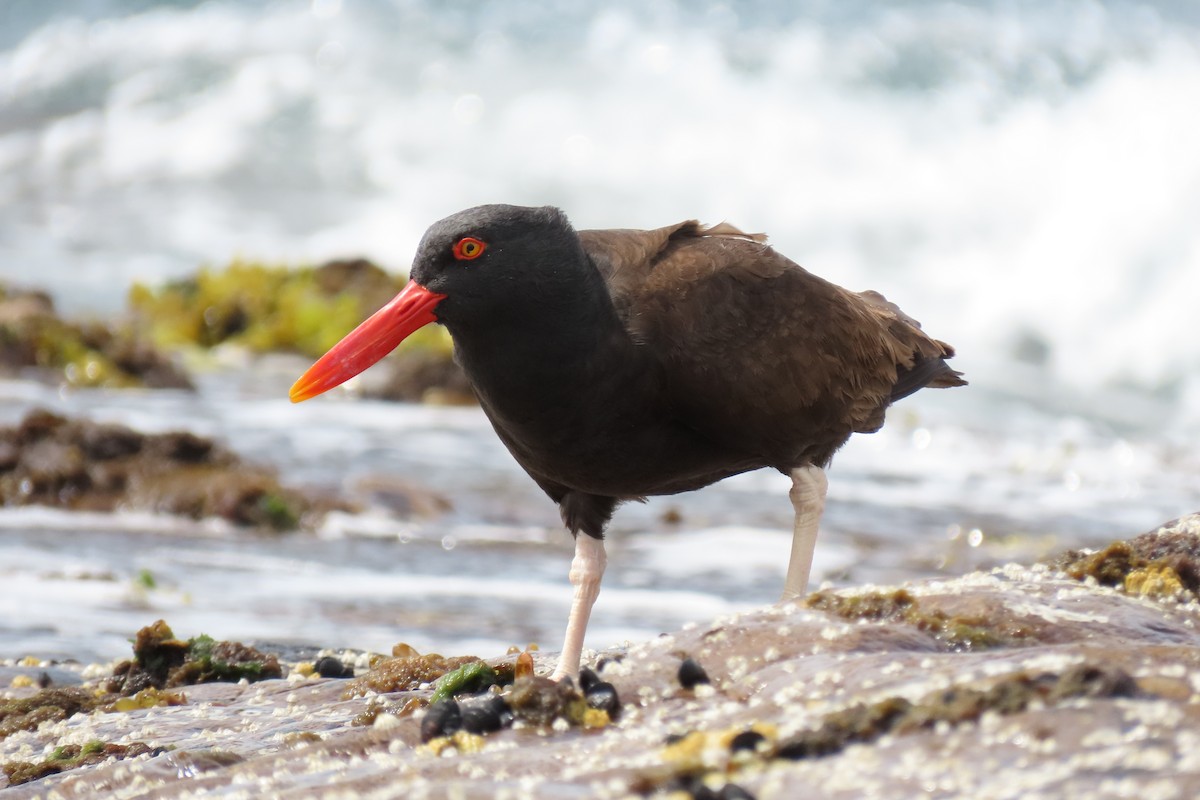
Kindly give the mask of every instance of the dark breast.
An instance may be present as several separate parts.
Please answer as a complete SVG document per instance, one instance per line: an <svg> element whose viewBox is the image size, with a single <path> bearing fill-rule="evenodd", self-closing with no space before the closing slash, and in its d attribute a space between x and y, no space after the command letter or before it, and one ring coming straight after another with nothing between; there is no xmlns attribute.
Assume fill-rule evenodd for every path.
<svg viewBox="0 0 1200 800"><path fill-rule="evenodd" d="M596 380L580 379L578 392L568 393L552 390L528 394L523 398L477 386L481 404L498 435L520 465L539 482L585 493L627 499L688 491L703 487L728 476L769 465L754 454L730 449L684 424L660 403L665 395L654 389L656 381L648 365L642 373L624 375L610 370ZM570 386L571 369L549 382L533 381L525 385Z"/></svg>

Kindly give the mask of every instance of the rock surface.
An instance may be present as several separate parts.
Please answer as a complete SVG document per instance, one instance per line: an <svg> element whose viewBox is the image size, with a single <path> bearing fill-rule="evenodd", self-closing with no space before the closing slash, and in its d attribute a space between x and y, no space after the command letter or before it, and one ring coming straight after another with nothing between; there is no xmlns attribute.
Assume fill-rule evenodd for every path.
<svg viewBox="0 0 1200 800"><path fill-rule="evenodd" d="M17 290L0 285L0 376L30 377L53 383L61 382L71 386L124 388L131 387L193 389L187 374L165 354L127 326L96 323L75 323L59 317L49 296L43 292Z"/></svg>
<svg viewBox="0 0 1200 800"><path fill-rule="evenodd" d="M1062 564L1006 567L957 579L815 594L809 600L752 611L603 653L590 660L599 680L612 685L622 704L617 721L591 729L560 723L422 741L421 729L431 685L371 697L346 692L347 682L301 675L251 684L211 684L187 688L187 704L114 714L78 714L0 739L0 761L33 760L66 745L144 743L146 754L86 766L2 790L1 798L165 798L217 793L222 797L535 798L657 796L792 798L1005 798L1122 797L1187 798L1200 796L1200 605L1192 589L1127 558L1137 579L1101 582L1086 570L1069 567L1089 554L1076 554ZM1131 541L1131 552L1170 558L1177 575L1200 555L1200 514ZM538 672L549 671L553 659L539 656ZM520 659L510 656L491 662L502 669Z"/></svg>
<svg viewBox="0 0 1200 800"><path fill-rule="evenodd" d="M185 432L145 434L124 426L63 417L35 409L17 426L0 429L0 505L41 505L87 511L139 510L177 514L197 519L218 517L236 525L283 530L295 529L308 514L317 515L340 505L281 486L272 470L247 463L209 439Z"/></svg>

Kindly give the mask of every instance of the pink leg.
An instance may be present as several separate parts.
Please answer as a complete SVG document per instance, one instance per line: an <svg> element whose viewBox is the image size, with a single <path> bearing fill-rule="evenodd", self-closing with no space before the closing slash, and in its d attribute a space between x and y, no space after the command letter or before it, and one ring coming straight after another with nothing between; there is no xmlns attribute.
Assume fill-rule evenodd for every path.
<svg viewBox="0 0 1200 800"><path fill-rule="evenodd" d="M573 679L578 675L584 638L592 607L598 595L606 564L606 552L602 541L583 534L577 534L575 541L575 552L568 578L575 588L563 646L558 667L551 679L558 680L568 677Z"/></svg>
<svg viewBox="0 0 1200 800"><path fill-rule="evenodd" d="M803 596L806 592L818 533L819 522L823 512L827 487L827 480L823 469L812 465L792 470L793 486L789 494L794 507L795 517L791 554L781 602L787 602Z"/></svg>

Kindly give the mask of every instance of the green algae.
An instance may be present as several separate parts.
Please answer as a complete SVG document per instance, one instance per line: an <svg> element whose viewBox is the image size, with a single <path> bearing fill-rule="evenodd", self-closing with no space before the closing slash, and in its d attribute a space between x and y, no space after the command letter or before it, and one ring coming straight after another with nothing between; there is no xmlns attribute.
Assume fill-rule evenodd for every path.
<svg viewBox="0 0 1200 800"><path fill-rule="evenodd" d="M914 703L902 697L888 697L874 703L857 705L827 715L816 729L804 732L778 745L773 753L775 757L793 760L827 755L838 752L850 744L873 741L886 734L906 734L933 729L941 723L953 726L976 721L987 712L1010 715L1025 711L1036 703L1050 708L1075 698L1104 698L1133 696L1137 690L1135 680L1121 669L1099 664L1080 664L1060 673L1038 673L1020 672L1004 678L985 688L959 686L932 693Z"/></svg>
<svg viewBox="0 0 1200 800"><path fill-rule="evenodd" d="M497 674L489 665L481 660L477 660L463 665L441 676L434 684L434 692L430 699L430 704L464 693L478 693L497 683Z"/></svg>
<svg viewBox="0 0 1200 800"><path fill-rule="evenodd" d="M84 766L145 755L157 755L167 751L163 748L153 747L142 742L119 744L94 740L81 745L63 745L56 748L41 762L12 761L0 766L12 787Z"/></svg>
<svg viewBox="0 0 1200 800"><path fill-rule="evenodd" d="M1160 599L1175 598L1200 599L1200 538L1186 532L1165 531L1142 534L1128 541L1117 541L1098 551L1068 551L1047 562L1050 566L1077 580L1094 580L1101 585L1123 589L1127 593Z"/></svg>
<svg viewBox="0 0 1200 800"><path fill-rule="evenodd" d="M240 643L216 640L204 634L185 641L178 639L165 621L160 620L139 630L134 643L134 659L117 665L108 683L108 691L129 697L149 689L159 690L202 683L219 682L257 681L282 677L282 670L276 657Z"/></svg>
<svg viewBox="0 0 1200 800"><path fill-rule="evenodd" d="M0 286L0 370L22 374L32 373L57 380L69 386L115 388L141 387L191 389L192 385L187 376L132 326L124 323L72 322L59 317L49 296L39 292L17 291Z"/></svg>
<svg viewBox="0 0 1200 800"><path fill-rule="evenodd" d="M1009 716L1037 708L1051 708L1074 700L1130 697L1140 693L1135 680L1125 671L1105 664L1083 663L1059 672L1016 672L986 685L963 684L932 692L915 702L901 696L888 696L871 703L861 703L823 715L815 727L778 740L773 724L714 731L696 730L668 739L661 752L661 764L646 768L632 783L632 792L647 796L679 791L695 793L713 785L724 785L743 768L755 773L772 761L814 759L837 754L851 745L874 742L882 737L934 732L940 735L958 726L978 722L986 713ZM714 768L707 754L714 748L725 748L729 754L728 762ZM754 732L754 748L739 747L749 730Z"/></svg>
<svg viewBox="0 0 1200 800"><path fill-rule="evenodd" d="M951 615L939 609L927 609L904 588L885 592L871 591L858 594L843 594L831 591L816 592L806 599L805 605L810 608L827 612L851 621L896 621L911 625L931 635L951 650L982 650L1019 644L1027 638L1027 632L1002 619L992 619L983 614L965 615Z"/></svg>
<svg viewBox="0 0 1200 800"><path fill-rule="evenodd" d="M46 722L57 722L80 713L87 713L101 706L105 701L104 696L84 688L74 687L52 687L44 689L29 697L0 700L0 740L21 730L34 730Z"/></svg>
<svg viewBox="0 0 1200 800"><path fill-rule="evenodd" d="M66 418L43 410L33 410L16 427L0 428L0 504L7 506L44 505L76 510L103 511L137 509L197 518L219 517L235 525L280 531L296 529L307 516L315 518L340 504L281 486L273 470L247 463L212 441L186 432L144 434L121 425L102 425L87 420Z"/></svg>
<svg viewBox="0 0 1200 800"><path fill-rule="evenodd" d="M416 690L464 667L482 662L476 657L444 657L438 654L418 654L414 652L388 658L383 658L373 664L367 673L348 682L343 696L348 699L374 693L386 693Z"/></svg>
<svg viewBox="0 0 1200 800"><path fill-rule="evenodd" d="M221 269L203 268L193 275L155 289L138 283L129 292L128 303L138 324L157 345L167 348L193 346L206 349L229 343L257 352L288 351L319 357L363 320L397 294L405 282L366 260L333 261L318 267L293 267L235 260ZM430 348L449 354L449 339L439 329L431 328L411 336L408 348Z"/></svg>

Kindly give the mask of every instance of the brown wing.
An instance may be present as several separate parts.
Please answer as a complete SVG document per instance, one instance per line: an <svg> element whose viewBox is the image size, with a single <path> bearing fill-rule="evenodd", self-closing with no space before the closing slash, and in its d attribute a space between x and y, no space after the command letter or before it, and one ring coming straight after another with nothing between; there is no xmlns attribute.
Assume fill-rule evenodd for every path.
<svg viewBox="0 0 1200 800"><path fill-rule="evenodd" d="M878 430L887 404L926 385L947 386L964 382L942 361L954 351L922 333L917 323L877 293L855 294L813 275L767 246L762 235L747 235L728 225L705 229L693 221L653 231L582 231L583 245L608 282L615 303L633 337L654 352L663 369L673 412L690 426L729 447L751 450L780 468L826 462L851 433Z"/></svg>

